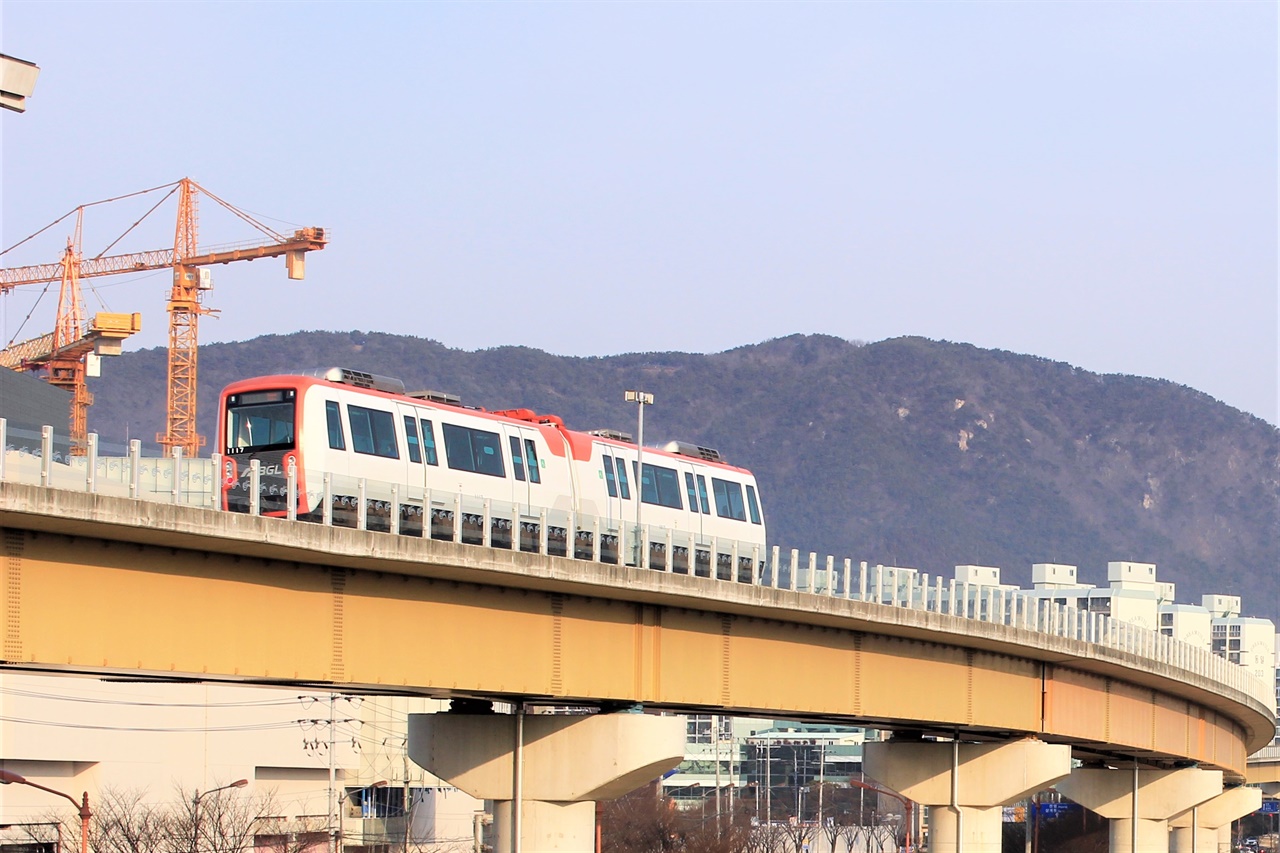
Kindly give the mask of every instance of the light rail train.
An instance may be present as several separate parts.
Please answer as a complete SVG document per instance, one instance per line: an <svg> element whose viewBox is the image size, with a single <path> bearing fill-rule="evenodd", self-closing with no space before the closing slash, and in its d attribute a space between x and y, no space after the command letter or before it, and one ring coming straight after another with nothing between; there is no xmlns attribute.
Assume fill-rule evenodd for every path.
<svg viewBox="0 0 1280 853"><path fill-rule="evenodd" d="M262 514L287 515L289 470L296 472L296 515L305 520L319 520L329 500L334 523L352 525L363 494L369 528L536 551L545 534L549 553L567 555L571 537L575 556L595 555L603 561L637 563L636 502L640 500L648 566L708 576L714 558L717 576L729 577L736 558L738 575L748 577L765 549L765 522L756 481L750 471L726 464L716 451L680 442L643 450L643 469L637 468L638 447L626 434L608 430L583 432L567 429L559 418L522 409L491 412L463 406L457 397L433 392L406 393L401 381L340 367L305 374L264 376L232 383L221 392L218 449L223 456L222 496L225 509L249 512L251 460L259 461L259 500Z"/></svg>

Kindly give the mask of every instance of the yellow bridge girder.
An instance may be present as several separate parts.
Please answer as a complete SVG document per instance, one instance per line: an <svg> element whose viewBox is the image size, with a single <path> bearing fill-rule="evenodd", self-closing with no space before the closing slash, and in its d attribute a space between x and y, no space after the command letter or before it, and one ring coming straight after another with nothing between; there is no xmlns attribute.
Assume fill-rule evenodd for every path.
<svg viewBox="0 0 1280 853"><path fill-rule="evenodd" d="M1269 710L1214 683L1079 642L939 614L573 560L1 483L0 665L63 672L225 680L439 696L523 697L563 704L634 703L679 710L836 721L986 737L1034 736L1073 744L1080 755L1134 756L1158 763L1190 760L1243 778L1248 754L1270 740L1275 725Z"/></svg>

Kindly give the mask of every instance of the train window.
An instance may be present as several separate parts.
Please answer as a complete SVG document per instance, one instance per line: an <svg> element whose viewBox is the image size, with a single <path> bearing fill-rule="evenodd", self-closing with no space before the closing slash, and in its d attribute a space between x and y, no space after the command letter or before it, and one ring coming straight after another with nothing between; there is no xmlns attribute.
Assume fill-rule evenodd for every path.
<svg viewBox="0 0 1280 853"><path fill-rule="evenodd" d="M396 437L393 414L384 411L349 405L348 412L353 448L358 453L380 456L385 458L400 459Z"/></svg>
<svg viewBox="0 0 1280 853"><path fill-rule="evenodd" d="M326 415L329 445L330 449L342 450L346 449L344 432L340 414L339 404L335 401L326 401Z"/></svg>
<svg viewBox="0 0 1280 853"><path fill-rule="evenodd" d="M693 513L698 513L698 506L693 475L687 472L684 475L686 488L686 492L690 509Z"/></svg>
<svg viewBox="0 0 1280 853"><path fill-rule="evenodd" d="M652 465L644 463L640 484L641 500L645 503L663 506L676 509L684 509L680 495L678 473L673 469Z"/></svg>
<svg viewBox="0 0 1280 853"><path fill-rule="evenodd" d="M515 436L511 436L509 440L511 448L513 472L516 480L521 482L525 481L524 465L521 450L521 442L519 437Z"/></svg>
<svg viewBox="0 0 1280 853"><path fill-rule="evenodd" d="M614 471L613 458L608 455L603 455L603 469L608 493L610 497L618 497Z"/></svg>
<svg viewBox="0 0 1280 853"><path fill-rule="evenodd" d="M408 454L411 462L417 463L421 463L422 459L416 420L415 416L409 415L403 416L405 428Z"/></svg>
<svg viewBox="0 0 1280 853"><path fill-rule="evenodd" d="M620 494L623 499L630 499L630 489L628 477L623 459L617 457L616 464Z"/></svg>
<svg viewBox="0 0 1280 853"><path fill-rule="evenodd" d="M292 400L285 402L253 402L259 395L244 394L228 401L227 414L227 453L240 453L268 449L288 449L294 447L294 404ZM272 399L284 398L285 392L272 392Z"/></svg>
<svg viewBox="0 0 1280 853"><path fill-rule="evenodd" d="M749 484L746 487L747 500L751 523L758 525L762 523L755 488Z"/></svg>
<svg viewBox="0 0 1280 853"><path fill-rule="evenodd" d="M746 521L746 515L741 484L722 480L712 477L712 486L715 499L717 516Z"/></svg>
<svg viewBox="0 0 1280 853"><path fill-rule="evenodd" d="M501 450L500 437L497 433L457 426L450 424L442 424L447 463L451 469L466 471L498 477L505 477L505 467Z"/></svg>
<svg viewBox="0 0 1280 853"><path fill-rule="evenodd" d="M540 483L540 478L539 461L537 457L536 448L533 440L525 438L526 459L528 467L529 477L530 482L535 483Z"/></svg>
<svg viewBox="0 0 1280 853"><path fill-rule="evenodd" d="M702 514L710 514L710 509L708 499L708 494L704 475L697 475L696 479L697 481L699 501Z"/></svg>
<svg viewBox="0 0 1280 853"><path fill-rule="evenodd" d="M421 435L427 464L435 466L438 465L437 453L432 421L427 419L421 419Z"/></svg>

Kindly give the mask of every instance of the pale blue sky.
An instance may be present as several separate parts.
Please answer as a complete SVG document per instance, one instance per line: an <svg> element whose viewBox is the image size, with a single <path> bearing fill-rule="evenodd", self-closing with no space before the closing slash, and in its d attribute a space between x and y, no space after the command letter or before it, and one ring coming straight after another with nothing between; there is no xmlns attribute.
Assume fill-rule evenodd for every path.
<svg viewBox="0 0 1280 853"><path fill-rule="evenodd" d="M515 343L578 356L649 350L715 351L802 331L866 340L912 333L1039 355L1095 370L1155 376L1186 384L1277 422L1277 6L1274 2L1152 3L94 3L2 1L0 49L43 68L27 114L0 117L3 163L1 241L5 247L79 204L191 176L231 203L289 223L329 227L333 244L309 259L306 282L286 281L280 260L219 267L201 340L236 340L303 329L370 329L429 337L467 350ZM146 329L133 348L164 342L165 274L97 280L111 310L142 310ZM85 248L96 253L142 211L136 204L89 212ZM201 238L214 244L253 236L205 202ZM15 335L38 294L32 287L0 301L4 341ZM67 232L61 228L0 264L56 261ZM117 247L132 250L172 245L172 204L159 222ZM47 330L56 294L47 296L20 337Z"/></svg>

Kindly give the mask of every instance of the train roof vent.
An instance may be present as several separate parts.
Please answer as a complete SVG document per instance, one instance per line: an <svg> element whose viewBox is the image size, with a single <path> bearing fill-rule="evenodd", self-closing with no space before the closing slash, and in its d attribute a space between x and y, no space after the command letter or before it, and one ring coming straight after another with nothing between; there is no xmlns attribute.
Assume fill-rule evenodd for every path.
<svg viewBox="0 0 1280 853"><path fill-rule="evenodd" d="M630 434L619 430L607 429L589 430L587 434L626 443L634 443L634 437Z"/></svg>
<svg viewBox="0 0 1280 853"><path fill-rule="evenodd" d="M417 399L448 405L461 406L461 400L460 395L450 393L431 390L418 390L420 391L409 392L407 396Z"/></svg>
<svg viewBox="0 0 1280 853"><path fill-rule="evenodd" d="M716 449L708 448L685 442L677 441L671 441L664 446L663 450L669 453L697 458L707 461L721 463L725 462L723 455Z"/></svg>
<svg viewBox="0 0 1280 853"><path fill-rule="evenodd" d="M340 367L332 367L303 372L303 375L313 376L332 382L397 394L405 394L405 388L404 383L398 379Z"/></svg>

